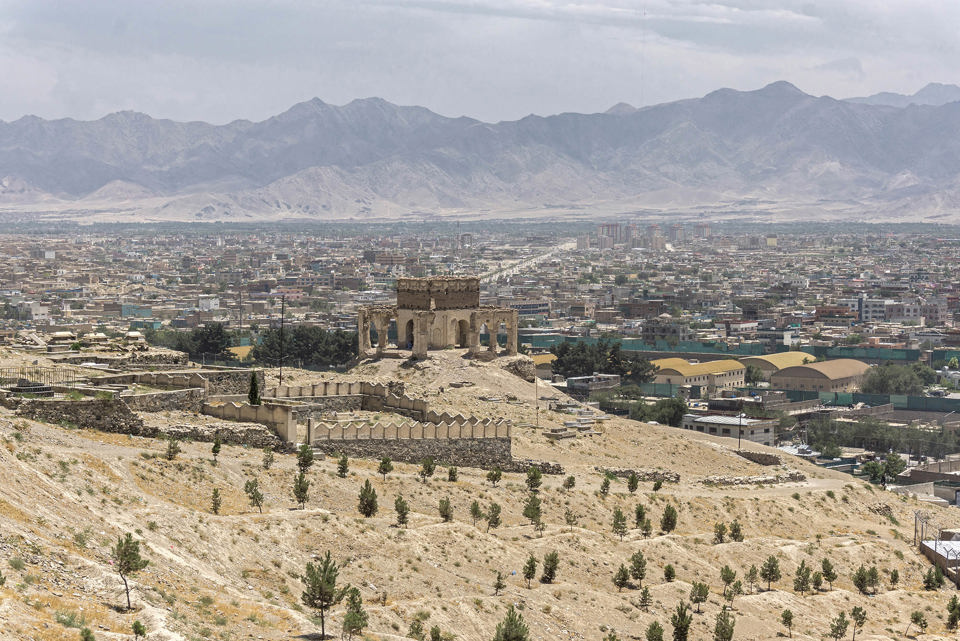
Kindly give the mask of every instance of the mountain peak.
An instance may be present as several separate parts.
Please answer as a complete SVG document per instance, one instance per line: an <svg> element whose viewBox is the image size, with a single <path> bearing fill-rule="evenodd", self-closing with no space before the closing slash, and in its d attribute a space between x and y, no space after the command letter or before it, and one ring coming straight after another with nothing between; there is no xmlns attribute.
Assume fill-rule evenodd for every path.
<svg viewBox="0 0 960 641"><path fill-rule="evenodd" d="M767 94L788 95L793 95L802 96L807 94L788 81L780 80L769 84L757 91L757 93Z"/></svg>
<svg viewBox="0 0 960 641"><path fill-rule="evenodd" d="M603 113L610 115L628 115L634 113L639 110L637 108L625 102L618 102Z"/></svg>

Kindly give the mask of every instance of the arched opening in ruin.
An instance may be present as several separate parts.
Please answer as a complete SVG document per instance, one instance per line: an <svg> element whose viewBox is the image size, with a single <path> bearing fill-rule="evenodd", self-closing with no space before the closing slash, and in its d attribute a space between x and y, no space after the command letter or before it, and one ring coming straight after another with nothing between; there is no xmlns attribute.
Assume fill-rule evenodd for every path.
<svg viewBox="0 0 960 641"><path fill-rule="evenodd" d="M479 343L482 345L489 345L489 336L490 334L488 326L486 323L482 323L478 329L479 337ZM488 342L484 343L482 338L484 334L488 334Z"/></svg>
<svg viewBox="0 0 960 641"><path fill-rule="evenodd" d="M457 346L461 348L468 348L469 326L468 320L461 320L456 323L456 334L455 332Z"/></svg>
<svg viewBox="0 0 960 641"><path fill-rule="evenodd" d="M405 328L404 339L404 344L406 349L413 349L414 345L414 322L412 319L407 321Z"/></svg>
<svg viewBox="0 0 960 641"><path fill-rule="evenodd" d="M379 342L379 336L375 326L372 322L370 328L370 346L374 347L378 346Z"/></svg>

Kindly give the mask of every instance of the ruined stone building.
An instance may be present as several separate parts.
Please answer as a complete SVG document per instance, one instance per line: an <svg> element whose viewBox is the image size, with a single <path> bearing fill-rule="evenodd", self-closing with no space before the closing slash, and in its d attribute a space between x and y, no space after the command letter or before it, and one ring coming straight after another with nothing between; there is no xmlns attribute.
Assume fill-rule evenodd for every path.
<svg viewBox="0 0 960 641"><path fill-rule="evenodd" d="M516 355L518 316L514 309L480 305L480 286L478 277L437 277L433 278L400 278L397 282L397 304L393 306L367 306L360 309L358 314L359 356L365 356L373 346L372 329L376 336L376 353L379 358L388 347L388 334L391 323L395 323L397 339L395 349L412 351L414 358L426 358L427 351L452 347L468 348L470 355L481 355L480 334L485 333L492 335L487 353L495 355L499 346L496 337L505 332L507 354Z"/></svg>

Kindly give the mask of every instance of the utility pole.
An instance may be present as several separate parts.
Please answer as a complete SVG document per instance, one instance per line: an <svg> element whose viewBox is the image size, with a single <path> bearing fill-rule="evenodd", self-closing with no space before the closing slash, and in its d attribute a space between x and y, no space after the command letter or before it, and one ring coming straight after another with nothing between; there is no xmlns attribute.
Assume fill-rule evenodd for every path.
<svg viewBox="0 0 960 641"><path fill-rule="evenodd" d="M281 321L279 339L280 352L279 373L279 378L278 387L282 385L282 374L284 358L284 330L285 308L285 295L282 295L281 300Z"/></svg>
<svg viewBox="0 0 960 641"><path fill-rule="evenodd" d="M742 422L743 418L743 409L744 405L742 397L739 402L738 421L739 422L738 429L738 451L740 451L741 447Z"/></svg>

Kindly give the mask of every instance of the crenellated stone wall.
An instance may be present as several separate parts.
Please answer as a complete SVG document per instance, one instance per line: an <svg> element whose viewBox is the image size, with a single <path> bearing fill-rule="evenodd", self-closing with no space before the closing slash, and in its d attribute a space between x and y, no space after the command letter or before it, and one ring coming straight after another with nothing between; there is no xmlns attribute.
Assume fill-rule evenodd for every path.
<svg viewBox="0 0 960 641"><path fill-rule="evenodd" d="M332 456L342 453L350 457L379 459L387 456L395 461L417 464L427 457L433 457L436 462L440 464L489 469L498 466L507 471L512 471L511 438L449 439L406 439L320 440L313 442L314 449Z"/></svg>
<svg viewBox="0 0 960 641"><path fill-rule="evenodd" d="M128 394L120 396L121 400L133 411L146 412L172 411L177 410L199 413L205 400L206 394L204 388L195 388L191 389L178 389L138 394Z"/></svg>

